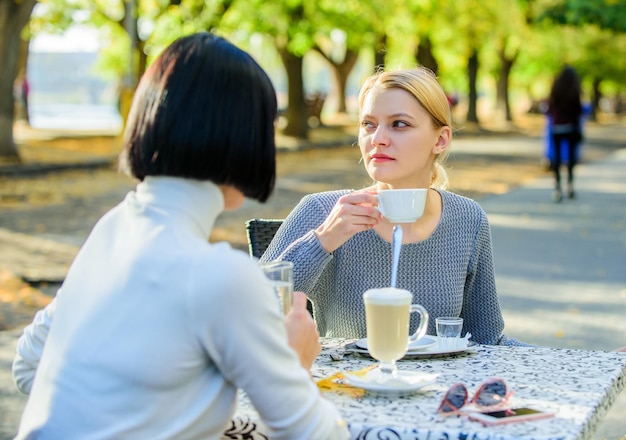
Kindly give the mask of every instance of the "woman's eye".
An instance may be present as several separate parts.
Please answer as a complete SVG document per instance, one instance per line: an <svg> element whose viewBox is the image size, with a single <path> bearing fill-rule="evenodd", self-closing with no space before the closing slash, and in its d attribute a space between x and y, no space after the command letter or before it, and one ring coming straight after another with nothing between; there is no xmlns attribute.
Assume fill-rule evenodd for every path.
<svg viewBox="0 0 626 440"><path fill-rule="evenodd" d="M399 121L394 121L392 125L394 127L402 128L404 127L408 127L409 125L409 124L403 121L401 121L397 120Z"/></svg>
<svg viewBox="0 0 626 440"><path fill-rule="evenodd" d="M370 129L374 127L374 124L372 122L368 121L362 121L361 124L362 127L368 129Z"/></svg>

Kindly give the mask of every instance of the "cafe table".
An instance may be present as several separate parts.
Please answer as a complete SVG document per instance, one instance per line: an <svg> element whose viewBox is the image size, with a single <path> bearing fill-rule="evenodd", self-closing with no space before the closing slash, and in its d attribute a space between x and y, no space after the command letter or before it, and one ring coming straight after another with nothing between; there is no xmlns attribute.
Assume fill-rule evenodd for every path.
<svg viewBox="0 0 626 440"><path fill-rule="evenodd" d="M626 383L626 353L534 347L475 345L453 354L413 356L398 361L399 370L438 374L435 382L410 394L402 395L369 392L342 383L340 373L360 371L377 363L367 355L354 351L354 340L322 338L322 351L312 367L312 374L324 396L335 404L349 426L352 439L430 439L474 439L487 440L552 439L569 440L590 438ZM466 385L471 397L482 382L493 377L503 378L514 392L509 402L512 407L532 407L555 413L553 418L491 426L484 426L463 416L443 416L436 412L446 391L452 384L461 383ZM270 438L245 394L240 392L238 409L226 438L266 439Z"/></svg>

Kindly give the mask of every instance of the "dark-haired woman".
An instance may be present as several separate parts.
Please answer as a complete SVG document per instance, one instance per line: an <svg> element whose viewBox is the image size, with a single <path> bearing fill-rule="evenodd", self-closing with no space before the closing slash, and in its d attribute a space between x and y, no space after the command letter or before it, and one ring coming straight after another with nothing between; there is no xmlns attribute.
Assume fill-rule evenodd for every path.
<svg viewBox="0 0 626 440"><path fill-rule="evenodd" d="M567 169L568 171L567 194L570 199L575 197L573 185L574 177L573 171L577 161L578 147L582 138L582 129L580 121L583 111L581 100L581 87L579 78L575 70L571 66L566 66L555 79L552 86L548 103L548 114L550 123L551 143L554 149L553 159L551 167L555 175L555 189L553 195L553 200L559 203L562 199L561 177L560 170L562 163L562 142L565 142L568 149Z"/></svg>
<svg viewBox="0 0 626 440"><path fill-rule="evenodd" d="M275 91L267 75L250 56L223 39L204 32L177 40L151 65L139 84L127 123L121 166L141 182L123 201L99 220L73 263L53 303L36 317L19 341L13 374L20 389L30 393L17 438L48 439L165 439L220 438L234 413L238 388L246 391L274 438L344 438L347 433L334 406L321 397L307 370L320 349L316 327L306 310L304 294L297 294L293 312L283 319L272 290L256 263L241 251L232 250L226 243L210 244L208 238L216 217L224 210L238 209L246 196L264 202L272 192L275 178L274 122L276 115Z"/></svg>

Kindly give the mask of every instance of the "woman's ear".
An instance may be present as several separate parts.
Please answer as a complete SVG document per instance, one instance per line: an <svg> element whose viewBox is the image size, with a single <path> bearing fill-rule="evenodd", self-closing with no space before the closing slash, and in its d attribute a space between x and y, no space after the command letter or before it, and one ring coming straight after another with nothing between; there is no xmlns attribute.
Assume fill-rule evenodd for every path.
<svg viewBox="0 0 626 440"><path fill-rule="evenodd" d="M444 126L439 129L439 134L437 138L432 152L435 154L440 154L448 147L451 137L451 130L449 126Z"/></svg>

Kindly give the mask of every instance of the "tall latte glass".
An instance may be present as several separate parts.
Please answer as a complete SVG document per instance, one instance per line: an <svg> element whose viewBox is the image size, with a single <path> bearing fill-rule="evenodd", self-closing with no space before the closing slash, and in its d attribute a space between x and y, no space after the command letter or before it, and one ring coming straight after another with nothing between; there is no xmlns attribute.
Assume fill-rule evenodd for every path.
<svg viewBox="0 0 626 440"><path fill-rule="evenodd" d="M373 358L380 362L378 369L379 375L377 379L381 383L397 377L397 370L396 361L400 359L406 354L409 343L419 340L425 335L428 324L428 314L424 307L412 303L412 293L406 290L388 287L367 290L363 295L366 314L367 344L369 352ZM409 323L410 313L418 313L420 317L420 324L414 333L409 338Z"/></svg>

